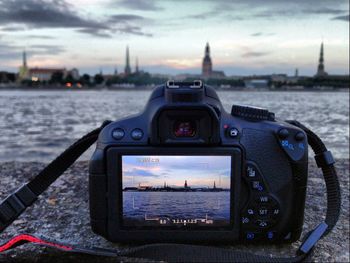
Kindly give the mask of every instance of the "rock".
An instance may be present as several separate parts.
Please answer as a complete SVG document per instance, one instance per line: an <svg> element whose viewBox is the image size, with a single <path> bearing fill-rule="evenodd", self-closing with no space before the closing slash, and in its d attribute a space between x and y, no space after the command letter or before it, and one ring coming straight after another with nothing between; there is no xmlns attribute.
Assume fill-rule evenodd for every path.
<svg viewBox="0 0 350 263"><path fill-rule="evenodd" d="M13 225L0 235L0 242L8 239L19 233L29 233L46 237L68 243L109 248L118 248L118 245L109 242L92 232L89 225L88 194L88 162L79 162L74 165L45 192L33 206L27 209ZM349 160L342 159L337 161L336 165L340 182L342 194L342 210L338 223L331 233L327 236L317 245L312 261L319 262L349 262ZM106 258L86 255L78 255L60 252L50 249L27 244L0 255L1 262L107 262L148 262L141 259ZM314 163L310 163L310 171L305 214L304 233L317 225L324 216L326 203L325 196L326 188L319 171ZM0 200L27 181L41 170L46 165L42 163L30 163L9 162L0 164ZM234 249L260 254L276 256L293 256L301 241L288 245L256 245L246 246L242 245L234 246Z"/></svg>

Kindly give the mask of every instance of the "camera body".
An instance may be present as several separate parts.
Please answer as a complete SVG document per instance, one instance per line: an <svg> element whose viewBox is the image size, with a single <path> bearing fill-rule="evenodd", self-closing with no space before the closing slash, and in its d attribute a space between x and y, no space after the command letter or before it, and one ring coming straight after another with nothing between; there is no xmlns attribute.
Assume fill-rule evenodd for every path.
<svg viewBox="0 0 350 263"><path fill-rule="evenodd" d="M169 81L153 91L143 112L111 123L104 128L99 136L96 148L89 165L89 184L91 225L94 232L113 242L200 242L231 243L237 241L242 242L293 242L300 237L303 223L308 167L308 143L304 131L285 122L276 120L274 114L265 109L237 105L233 105L231 113L225 111L214 89L205 85L201 81L187 82Z"/></svg>

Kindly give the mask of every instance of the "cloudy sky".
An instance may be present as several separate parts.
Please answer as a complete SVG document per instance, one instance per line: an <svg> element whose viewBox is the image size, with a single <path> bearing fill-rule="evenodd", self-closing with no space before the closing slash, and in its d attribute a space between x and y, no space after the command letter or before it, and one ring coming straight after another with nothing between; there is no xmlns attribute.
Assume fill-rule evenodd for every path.
<svg viewBox="0 0 350 263"><path fill-rule="evenodd" d="M163 187L165 182L172 187L183 187L186 179L189 187L213 187L214 180L217 187L230 188L231 164L231 156L122 156L123 188L128 187L135 187L140 184L146 186ZM144 159L150 157L159 161L157 162L143 162Z"/></svg>
<svg viewBox="0 0 350 263"><path fill-rule="evenodd" d="M117 66L118 71L123 71L126 45L130 46L132 67L137 56L142 69L155 73L199 73L206 41L210 43L214 68L225 71L227 75L238 75L272 73L283 73L292 74L297 67L301 75L313 75L316 70L320 44L323 38L325 45L325 56L326 70L332 74L346 74L349 70L349 0L239 0L193 1L147 0L0 0L0 70L17 71L21 61L21 53L23 49L27 50L30 66L79 68L80 72L94 74L101 68L104 73L112 73Z"/></svg>

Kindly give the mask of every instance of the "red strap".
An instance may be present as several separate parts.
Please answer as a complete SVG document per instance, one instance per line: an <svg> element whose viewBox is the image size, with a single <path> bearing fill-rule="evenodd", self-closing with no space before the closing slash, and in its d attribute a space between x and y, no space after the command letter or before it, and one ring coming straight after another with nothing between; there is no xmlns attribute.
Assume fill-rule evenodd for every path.
<svg viewBox="0 0 350 263"><path fill-rule="evenodd" d="M42 245L51 247L65 251L71 251L75 248L72 247L56 243L50 242L34 236L26 234L21 234L19 235L18 235L1 245L0 246L0 253L6 251L23 244L28 243L34 243Z"/></svg>

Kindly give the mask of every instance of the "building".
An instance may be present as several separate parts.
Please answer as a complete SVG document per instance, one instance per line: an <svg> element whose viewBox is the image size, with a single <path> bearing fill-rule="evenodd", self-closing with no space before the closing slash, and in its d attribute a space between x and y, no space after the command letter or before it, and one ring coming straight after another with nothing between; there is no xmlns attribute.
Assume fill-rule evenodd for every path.
<svg viewBox="0 0 350 263"><path fill-rule="evenodd" d="M254 89L258 88L259 89L267 89L268 87L268 80L266 79L246 79L248 80L244 80L245 87L247 88Z"/></svg>
<svg viewBox="0 0 350 263"><path fill-rule="evenodd" d="M67 76L71 76L74 80L78 80L80 77L78 69L74 68L70 70L68 70L65 68L47 68L43 67L41 68L37 67L31 68L28 67L27 60L26 51L23 51L22 60L22 65L19 70L18 80L21 81L25 80L38 81L50 81L54 73L61 73L63 79L67 77Z"/></svg>
<svg viewBox="0 0 350 263"><path fill-rule="evenodd" d="M224 78L225 76L224 72L222 71L214 71L212 61L210 55L210 48L209 43L207 43L205 49L205 54L203 59L202 68L202 77L205 78Z"/></svg>
<svg viewBox="0 0 350 263"><path fill-rule="evenodd" d="M319 60L317 71L315 77L324 77L328 75L326 71L325 72L324 59L324 48L323 41L321 44Z"/></svg>
<svg viewBox="0 0 350 263"><path fill-rule="evenodd" d="M172 79L179 81L183 81L187 79L199 79L203 76L202 75L196 74L189 74L183 73L185 74L178 74L174 76L168 75L163 75L164 77Z"/></svg>
<svg viewBox="0 0 350 263"><path fill-rule="evenodd" d="M130 74L131 72L130 61L129 52L129 48L127 45L126 50L126 64L124 69L124 73L126 76Z"/></svg>
<svg viewBox="0 0 350 263"><path fill-rule="evenodd" d="M288 78L287 74L272 74L270 77L271 81L274 82L286 82Z"/></svg>
<svg viewBox="0 0 350 263"><path fill-rule="evenodd" d="M71 75L74 80L78 80L80 77L80 76L79 72L77 68L73 68L73 69L66 71L66 75Z"/></svg>
<svg viewBox="0 0 350 263"><path fill-rule="evenodd" d="M0 83L11 83L15 82L16 78L16 74L14 73L4 71L0 71Z"/></svg>
<svg viewBox="0 0 350 263"><path fill-rule="evenodd" d="M51 80L53 74L56 73L62 73L62 77L63 77L67 74L65 74L65 69L63 68L40 68L36 67L34 68L30 68L28 72L29 72L28 75L29 79L33 81L47 81Z"/></svg>
<svg viewBox="0 0 350 263"><path fill-rule="evenodd" d="M80 77L78 69L74 68L70 70L68 70L64 68L41 68L35 67L33 68L29 68L28 75L30 80L35 81L50 81L52 77L53 74L58 73L62 74L63 79L67 78L67 76L71 76L74 80L78 80Z"/></svg>

